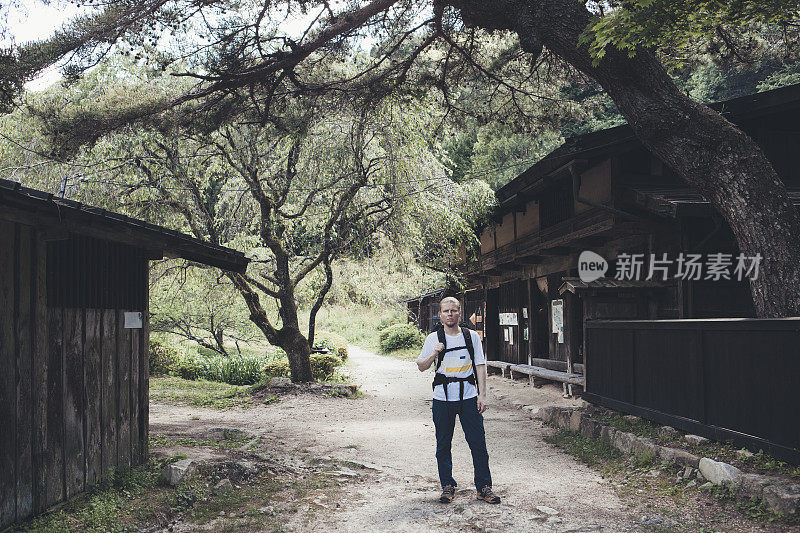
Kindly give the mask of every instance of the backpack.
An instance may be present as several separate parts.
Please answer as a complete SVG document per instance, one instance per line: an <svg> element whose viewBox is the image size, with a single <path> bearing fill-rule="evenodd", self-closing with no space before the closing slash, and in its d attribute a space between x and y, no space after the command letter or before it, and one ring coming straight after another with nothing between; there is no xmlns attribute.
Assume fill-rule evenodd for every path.
<svg viewBox="0 0 800 533"><path fill-rule="evenodd" d="M447 400L447 385L451 382L460 382L460 400L463 400L463 383L466 382L472 383L475 387L477 392L480 393L476 377L476 371L473 341L471 335L471 331L467 328L463 326L460 327L465 342L466 348L470 356L472 367L472 374L463 378L450 377L438 372L446 352L461 349L463 347L451 348L447 348L446 336L444 330L444 326L439 324L435 330L440 343L444 344L445 349L439 352L436 361L434 370L435 374L432 387L434 388L441 383Z"/></svg>

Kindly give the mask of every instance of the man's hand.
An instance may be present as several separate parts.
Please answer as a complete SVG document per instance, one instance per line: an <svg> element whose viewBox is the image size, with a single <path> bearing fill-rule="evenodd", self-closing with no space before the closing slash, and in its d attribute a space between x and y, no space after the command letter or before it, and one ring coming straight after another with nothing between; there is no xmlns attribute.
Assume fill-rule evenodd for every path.
<svg viewBox="0 0 800 533"><path fill-rule="evenodd" d="M437 343L434 347L430 355L424 359L417 361L418 368L421 372L426 370L431 367L434 361L438 356L440 352L441 352L445 349L445 345L442 343Z"/></svg>
<svg viewBox="0 0 800 533"><path fill-rule="evenodd" d="M486 411L486 410L488 406L486 400L485 395L481 394L477 396L477 407L479 414L481 414Z"/></svg>

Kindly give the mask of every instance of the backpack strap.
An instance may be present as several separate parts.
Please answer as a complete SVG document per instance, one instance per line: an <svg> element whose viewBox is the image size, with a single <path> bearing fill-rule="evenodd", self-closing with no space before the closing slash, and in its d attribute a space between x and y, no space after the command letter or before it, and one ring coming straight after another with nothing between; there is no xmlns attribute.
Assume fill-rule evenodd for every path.
<svg viewBox="0 0 800 533"><path fill-rule="evenodd" d="M464 338L465 344L470 356L475 383L476 392L480 394L478 383L476 366L475 365L475 357L473 341L471 335L471 331L465 327L461 327L462 334Z"/></svg>
<svg viewBox="0 0 800 533"><path fill-rule="evenodd" d="M436 330L438 339L439 342L445 345L445 349L441 350L438 355L436 361L434 371L438 372L440 366L443 360L446 350L447 352L446 342L446 338L443 326L439 325Z"/></svg>

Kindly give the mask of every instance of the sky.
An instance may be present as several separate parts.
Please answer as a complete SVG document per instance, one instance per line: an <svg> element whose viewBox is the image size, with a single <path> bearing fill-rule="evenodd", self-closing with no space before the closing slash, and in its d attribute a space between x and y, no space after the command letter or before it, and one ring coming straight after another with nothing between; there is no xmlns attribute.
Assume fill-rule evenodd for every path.
<svg viewBox="0 0 800 533"><path fill-rule="evenodd" d="M67 20L76 15L79 11L75 4L56 0L47 5L39 1L29 0L22 0L19 6L6 6L8 10L6 22L8 31L6 37L0 40L0 47L7 47L14 43L20 44L49 37ZM28 90L35 91L44 89L61 79L58 66L54 65L44 71L24 87Z"/></svg>
<svg viewBox="0 0 800 533"><path fill-rule="evenodd" d="M3 2L8 12L0 15L0 24L7 24L6 36L0 39L0 48L7 48L13 43L20 44L49 37L67 21L89 8L80 8L75 4L65 0L51 0L46 4L39 0L18 0L18 2ZM62 65L56 64L45 70L36 78L25 85L26 90L33 91L43 90L61 79L60 69ZM299 37L316 15L312 10L305 15L286 20L280 24L279 28L290 35L295 35ZM371 46L373 39L363 38L360 46ZM8 4L18 3L18 6ZM334 6L338 3L333 1Z"/></svg>

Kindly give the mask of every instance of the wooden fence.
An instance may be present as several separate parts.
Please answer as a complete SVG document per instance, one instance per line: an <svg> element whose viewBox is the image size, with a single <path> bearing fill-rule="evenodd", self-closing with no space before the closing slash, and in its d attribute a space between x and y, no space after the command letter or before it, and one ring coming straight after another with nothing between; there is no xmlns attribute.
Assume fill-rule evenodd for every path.
<svg viewBox="0 0 800 533"><path fill-rule="evenodd" d="M800 402L797 395L800 388L800 318L781 319L729 319L630 321L586 321L585 360L586 388L584 397L589 401L720 441L730 440L737 446L763 450L785 460L800 464Z"/></svg>
<svg viewBox="0 0 800 533"><path fill-rule="evenodd" d="M116 469L141 463L147 456L148 412L147 321L147 260L129 250L127 256L109 243L76 238L48 242L42 234L29 226L0 221L0 402L0 529L40 512L78 493ZM129 280L117 274L133 270L143 293L136 298L145 309L143 329L125 329L124 308L95 307L94 300L102 301L101 296L84 300L88 285L104 291L90 276L64 277L69 265L50 261L57 249L75 243L75 260L100 261L109 255L112 281L121 287L110 287L111 294L124 294ZM62 290L73 289L80 297L69 299L52 293L53 283L63 277Z"/></svg>

